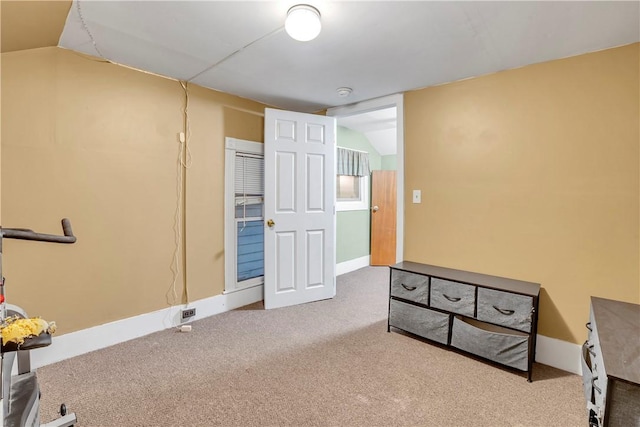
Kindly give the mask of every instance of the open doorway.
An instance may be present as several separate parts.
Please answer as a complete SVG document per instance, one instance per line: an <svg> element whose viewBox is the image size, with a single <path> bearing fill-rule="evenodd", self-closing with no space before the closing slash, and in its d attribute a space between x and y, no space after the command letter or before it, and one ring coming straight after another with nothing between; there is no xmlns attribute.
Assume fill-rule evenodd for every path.
<svg viewBox="0 0 640 427"><path fill-rule="evenodd" d="M336 242L337 274L342 274L369 265L388 265L403 260L403 166L403 114L402 95L394 95L348 106L329 109L327 114L336 117L338 127L337 146L369 153L371 174L367 179L366 195L368 199L366 205L361 204L354 209L344 209L338 197L336 220L337 235Z"/></svg>

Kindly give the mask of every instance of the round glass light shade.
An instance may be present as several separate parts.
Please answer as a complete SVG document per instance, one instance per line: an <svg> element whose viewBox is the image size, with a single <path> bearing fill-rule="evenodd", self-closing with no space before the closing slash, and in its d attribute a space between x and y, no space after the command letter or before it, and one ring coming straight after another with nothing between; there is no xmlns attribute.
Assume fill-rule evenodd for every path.
<svg viewBox="0 0 640 427"><path fill-rule="evenodd" d="M289 9L285 23L285 31L294 39L300 41L310 41L317 37L321 30L320 12L314 7L307 5L296 5Z"/></svg>

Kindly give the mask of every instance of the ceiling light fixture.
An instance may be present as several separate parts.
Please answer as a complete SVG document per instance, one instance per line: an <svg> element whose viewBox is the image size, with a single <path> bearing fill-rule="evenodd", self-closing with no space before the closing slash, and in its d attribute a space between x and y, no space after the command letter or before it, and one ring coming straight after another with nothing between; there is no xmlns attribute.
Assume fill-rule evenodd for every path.
<svg viewBox="0 0 640 427"><path fill-rule="evenodd" d="M337 89L337 93L339 97L347 97L352 93L352 89L348 87L341 87Z"/></svg>
<svg viewBox="0 0 640 427"><path fill-rule="evenodd" d="M318 36L321 30L320 12L315 7L304 4L292 6L288 11L285 26L285 30L293 39L304 42L312 40Z"/></svg>

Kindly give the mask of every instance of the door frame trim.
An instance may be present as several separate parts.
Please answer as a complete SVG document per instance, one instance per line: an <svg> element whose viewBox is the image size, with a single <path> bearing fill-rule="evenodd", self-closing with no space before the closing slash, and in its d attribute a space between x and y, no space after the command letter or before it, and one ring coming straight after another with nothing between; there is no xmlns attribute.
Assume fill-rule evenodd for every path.
<svg viewBox="0 0 640 427"><path fill-rule="evenodd" d="M356 103L344 106L334 107L327 109L326 115L338 118L359 114L391 107L396 107L397 121L396 129L397 147L397 222L396 245L396 262L402 262L404 257L403 251L404 245L404 120L403 93L396 94Z"/></svg>

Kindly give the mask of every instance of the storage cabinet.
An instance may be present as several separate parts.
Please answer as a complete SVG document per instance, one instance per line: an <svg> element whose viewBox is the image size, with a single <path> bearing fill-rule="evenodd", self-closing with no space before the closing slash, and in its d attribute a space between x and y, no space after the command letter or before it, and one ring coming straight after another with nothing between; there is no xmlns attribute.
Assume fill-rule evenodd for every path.
<svg viewBox="0 0 640 427"><path fill-rule="evenodd" d="M589 426L628 426L640 427L640 305L594 297L591 297L590 321L587 323L588 337L582 348L582 365L583 385L589 418Z"/></svg>
<svg viewBox="0 0 640 427"><path fill-rule="evenodd" d="M390 278L388 332L393 327L444 345L458 349L527 373L531 383L532 367L535 356L539 292L540 284L405 261L390 267Z"/></svg>

